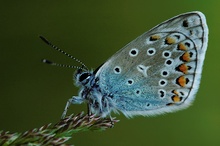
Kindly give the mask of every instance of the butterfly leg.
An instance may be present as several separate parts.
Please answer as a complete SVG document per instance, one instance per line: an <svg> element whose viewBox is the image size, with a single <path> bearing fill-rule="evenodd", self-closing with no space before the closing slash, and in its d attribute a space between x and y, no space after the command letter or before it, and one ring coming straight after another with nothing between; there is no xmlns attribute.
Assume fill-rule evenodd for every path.
<svg viewBox="0 0 220 146"><path fill-rule="evenodd" d="M115 127L114 126L114 122L112 116L111 115L109 116L111 123L111 128Z"/></svg>
<svg viewBox="0 0 220 146"><path fill-rule="evenodd" d="M76 96L74 96L68 100L65 107L61 117L61 119L64 119L66 115L70 105L73 104L80 104L85 100L83 98Z"/></svg>
<svg viewBox="0 0 220 146"><path fill-rule="evenodd" d="M90 107L90 103L87 103L87 112L89 117L93 115L92 114Z"/></svg>
<svg viewBox="0 0 220 146"><path fill-rule="evenodd" d="M89 121L91 120L92 112L91 114L90 105L91 104L87 103L87 113L89 117Z"/></svg>

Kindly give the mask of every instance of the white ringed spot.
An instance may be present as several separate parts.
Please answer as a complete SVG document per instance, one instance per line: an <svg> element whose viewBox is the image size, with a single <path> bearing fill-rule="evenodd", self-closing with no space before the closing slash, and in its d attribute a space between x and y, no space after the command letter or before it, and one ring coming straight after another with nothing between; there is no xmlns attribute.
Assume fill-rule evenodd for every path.
<svg viewBox="0 0 220 146"><path fill-rule="evenodd" d="M117 66L115 66L113 70L115 74L120 74L121 72L121 67Z"/></svg>
<svg viewBox="0 0 220 146"><path fill-rule="evenodd" d="M132 57L134 57L138 55L139 51L138 49L134 48L133 48L129 51L129 55Z"/></svg>
<svg viewBox="0 0 220 146"><path fill-rule="evenodd" d="M163 79L162 78L159 82L159 86L162 86L163 87L167 85L167 80Z"/></svg>
<svg viewBox="0 0 220 146"><path fill-rule="evenodd" d="M172 53L169 51L163 51L162 57L163 56L165 58L170 58Z"/></svg>
<svg viewBox="0 0 220 146"><path fill-rule="evenodd" d="M151 56L155 55L156 51L156 49L154 48L149 48L147 51L147 55Z"/></svg>

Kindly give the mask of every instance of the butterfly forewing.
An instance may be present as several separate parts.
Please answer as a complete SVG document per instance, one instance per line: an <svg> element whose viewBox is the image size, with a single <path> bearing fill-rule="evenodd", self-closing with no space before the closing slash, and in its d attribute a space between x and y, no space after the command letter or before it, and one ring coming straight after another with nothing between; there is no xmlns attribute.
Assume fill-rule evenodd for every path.
<svg viewBox="0 0 220 146"><path fill-rule="evenodd" d="M193 100L199 86L202 68L208 41L208 29L204 15L200 12L191 12L174 17L158 25L149 31L143 34L120 50L115 54L100 68L96 74L96 78L99 78L99 86L103 93L113 95L112 99L115 105L114 106L128 117L136 115L151 115L175 111L187 107Z"/></svg>

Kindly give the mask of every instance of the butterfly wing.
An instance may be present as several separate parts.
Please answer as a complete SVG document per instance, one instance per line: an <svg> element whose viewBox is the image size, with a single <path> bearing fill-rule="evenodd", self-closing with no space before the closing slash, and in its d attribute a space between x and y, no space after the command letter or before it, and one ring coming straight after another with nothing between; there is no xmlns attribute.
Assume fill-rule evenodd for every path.
<svg viewBox="0 0 220 146"><path fill-rule="evenodd" d="M201 12L192 12L188 13L185 13L170 19L158 25L149 31L143 34L124 47L111 57L107 62L103 64L97 72L95 76L99 78L99 84L102 92L113 95L112 99L115 103L115 107L128 117L131 117L135 115L141 115L145 116L165 113L174 111L188 107L194 99L199 86L202 69L203 64L207 47L208 37L208 29L205 17Z"/></svg>

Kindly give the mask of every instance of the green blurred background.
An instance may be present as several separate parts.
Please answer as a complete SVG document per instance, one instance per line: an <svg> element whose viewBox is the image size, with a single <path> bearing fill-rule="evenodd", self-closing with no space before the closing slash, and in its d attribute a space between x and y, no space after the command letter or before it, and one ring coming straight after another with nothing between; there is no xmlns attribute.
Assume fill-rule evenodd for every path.
<svg viewBox="0 0 220 146"><path fill-rule="evenodd" d="M214 0L205 1L193 0L186 0L182 1L172 0L167 1L159 0L152 1L142 0L129 1L117 0L105 1L101 0L91 1L68 0L64 1L40 0L36 1L24 0L19 1L1 1L0 10L0 38L1 42L0 49L0 64L1 68L0 77L0 130L8 130L12 132L22 132L26 130L41 126L50 122L55 123L59 120L67 100L73 95L77 95L78 89L73 84L72 78L74 70L66 68L53 67L40 62L42 58L50 59L60 63L77 65L75 62L53 50L38 38L39 35L43 35L59 47L83 61L87 66L95 69L118 50L139 35L161 22L178 14L196 10L201 11L206 15L210 32L208 49L204 66L201 86L193 106L185 110L178 112L155 117L136 117L132 119L127 119L122 115L116 115L120 122L112 129L102 132L87 132L75 134L69 143L75 144L77 146L83 146L87 145L94 146L108 145L121 146L140 146L144 145L149 146L181 146L198 145L202 146L211 145L220 145L220 97L218 92L220 80L219 75L220 71L219 60L220 49L217 46L220 36L220 32L219 28L220 24L220 1ZM83 110L86 111L86 104L71 106L69 113L78 112Z"/></svg>

